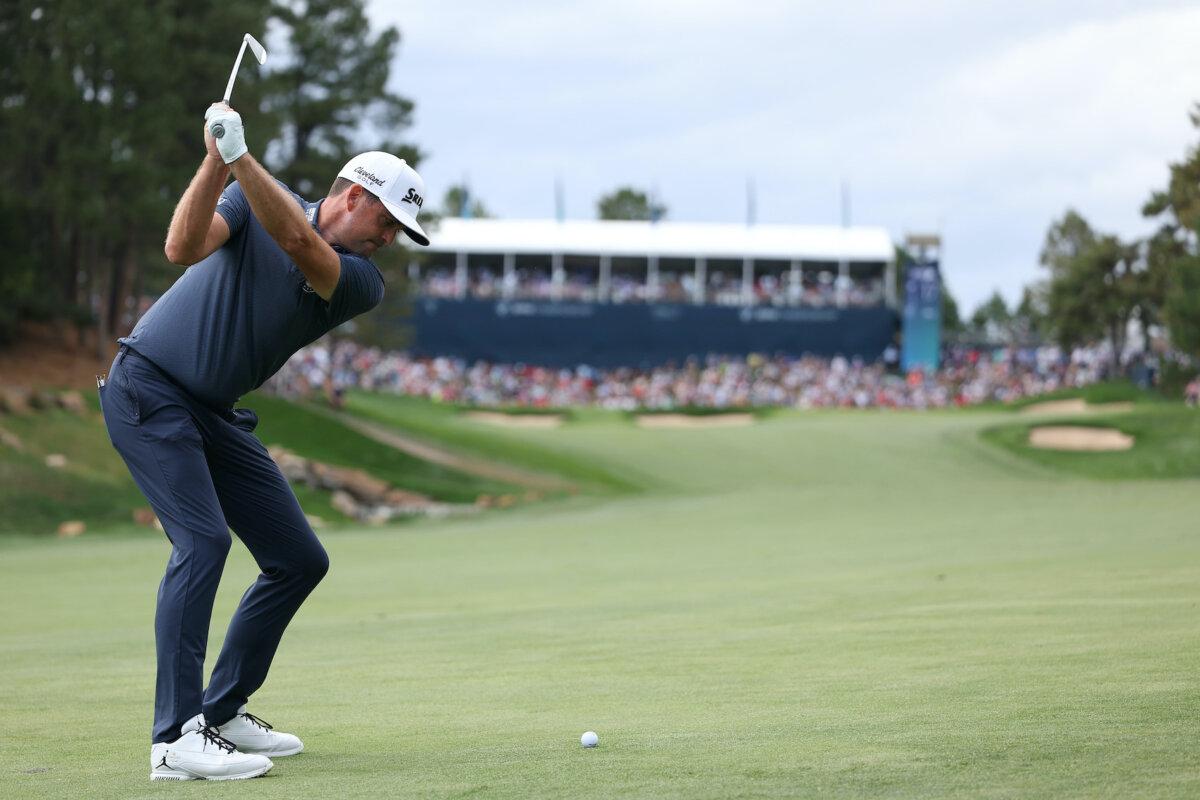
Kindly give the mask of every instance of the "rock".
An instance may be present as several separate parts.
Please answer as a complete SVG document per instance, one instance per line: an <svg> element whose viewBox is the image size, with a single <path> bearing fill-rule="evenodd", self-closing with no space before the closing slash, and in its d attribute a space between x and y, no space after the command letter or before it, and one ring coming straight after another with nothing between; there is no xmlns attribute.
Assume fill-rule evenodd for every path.
<svg viewBox="0 0 1200 800"><path fill-rule="evenodd" d="M541 492L534 490L528 490L523 496L523 500L526 502L536 502L541 500L543 496Z"/></svg>
<svg viewBox="0 0 1200 800"><path fill-rule="evenodd" d="M10 414L22 414L29 413L31 409L30 400L28 391L20 388L12 387L14 388L0 388L0 410Z"/></svg>
<svg viewBox="0 0 1200 800"><path fill-rule="evenodd" d="M286 478L291 482L334 492L330 502L338 512L350 518L370 524L383 524L398 516L445 515L446 507L421 494L391 487L386 481L376 478L363 470L332 465L300 457L281 447L272 447L267 450ZM454 508L467 511L475 510L472 505ZM491 497L481 495L485 503L491 504ZM310 524L317 528L317 524L310 520Z"/></svg>
<svg viewBox="0 0 1200 800"><path fill-rule="evenodd" d="M58 408L59 405L55 394L49 391L43 390L39 390L33 392L30 396L29 401L31 406L38 410L49 410Z"/></svg>
<svg viewBox="0 0 1200 800"><path fill-rule="evenodd" d="M321 517L314 515L305 515L306 520L310 526L315 529L322 528L326 525L326 521Z"/></svg>
<svg viewBox="0 0 1200 800"><path fill-rule="evenodd" d="M516 501L516 497L511 494L506 494L498 497L496 501L496 506L499 508L508 508L514 505Z"/></svg>
<svg viewBox="0 0 1200 800"><path fill-rule="evenodd" d="M17 452L24 452L25 449L22 441L17 435L6 430L0 429L0 445Z"/></svg>
<svg viewBox="0 0 1200 800"><path fill-rule="evenodd" d="M58 537L71 538L76 537L84 533L86 529L85 522L78 520L66 521L60 524L57 530Z"/></svg>
<svg viewBox="0 0 1200 800"><path fill-rule="evenodd" d="M333 466L310 461L310 470L317 479L322 488L342 490L349 493L358 501L369 504L378 504L384 501L390 487L387 482L376 478L361 470Z"/></svg>
<svg viewBox="0 0 1200 800"><path fill-rule="evenodd" d="M395 507L407 507L428 505L431 499L421 494L393 488L387 491L384 496L384 501L387 505Z"/></svg>
<svg viewBox="0 0 1200 800"><path fill-rule="evenodd" d="M283 448L274 446L268 449L268 453L277 464L285 478L290 481L307 484L311 483L309 472L310 468L309 461Z"/></svg>
<svg viewBox="0 0 1200 800"><path fill-rule="evenodd" d="M83 396L80 392L72 390L63 392L57 396L58 405L64 410L82 416L87 414L88 408Z"/></svg>
<svg viewBox="0 0 1200 800"><path fill-rule="evenodd" d="M493 506L494 500L492 496L485 494L481 494L476 499L474 505L478 508L489 508Z"/></svg>
<svg viewBox="0 0 1200 800"><path fill-rule="evenodd" d="M374 525L380 525L390 521L394 514L393 509L386 505L380 505L365 510L365 512L360 518L364 523Z"/></svg>
<svg viewBox="0 0 1200 800"><path fill-rule="evenodd" d="M153 510L148 507L140 507L134 509L132 515L133 519L136 524L148 527L159 527L157 518Z"/></svg>
<svg viewBox="0 0 1200 800"><path fill-rule="evenodd" d="M331 505L338 511L348 517L355 519L360 518L361 510L359 504L348 492L338 490L333 493L331 500Z"/></svg>
<svg viewBox="0 0 1200 800"><path fill-rule="evenodd" d="M61 469L66 467L67 463L67 459L65 455L56 453L45 455L44 463L47 467L55 469Z"/></svg>

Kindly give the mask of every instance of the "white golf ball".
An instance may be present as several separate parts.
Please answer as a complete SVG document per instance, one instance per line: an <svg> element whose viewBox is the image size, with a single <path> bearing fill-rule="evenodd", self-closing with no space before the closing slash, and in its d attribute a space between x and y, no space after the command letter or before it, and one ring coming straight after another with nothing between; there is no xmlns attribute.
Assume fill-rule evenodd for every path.
<svg viewBox="0 0 1200 800"><path fill-rule="evenodd" d="M592 748L597 746L599 741L598 736L594 731L587 731L580 738L581 745L586 748Z"/></svg>

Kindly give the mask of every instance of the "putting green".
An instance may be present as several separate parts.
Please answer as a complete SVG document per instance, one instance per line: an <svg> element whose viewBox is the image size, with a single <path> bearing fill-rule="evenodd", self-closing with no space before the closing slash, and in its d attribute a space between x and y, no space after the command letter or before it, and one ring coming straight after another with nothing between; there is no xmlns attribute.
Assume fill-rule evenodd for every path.
<svg viewBox="0 0 1200 800"><path fill-rule="evenodd" d="M981 442L976 431L1009 418L1000 413L779 413L745 429L645 430L620 417L588 416L556 430L497 431L653 486L639 495L576 498L463 520L324 532L333 569L292 625L253 712L304 737L308 749L252 783L220 787L148 783L153 598L168 547L151 532L53 542L10 538L0 549L0 797L200 796L493 798L568 797L1193 797L1200 793L1200 676L1200 481L1093 481L1063 476ZM246 551L235 545L218 603L212 647L254 570ZM579 748L584 730L599 732L598 749Z"/></svg>

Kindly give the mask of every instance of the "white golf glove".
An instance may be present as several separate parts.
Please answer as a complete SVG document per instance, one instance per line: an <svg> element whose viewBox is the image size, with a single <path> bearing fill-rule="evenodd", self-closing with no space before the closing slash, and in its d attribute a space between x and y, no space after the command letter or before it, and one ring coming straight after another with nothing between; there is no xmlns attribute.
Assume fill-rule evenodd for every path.
<svg viewBox="0 0 1200 800"><path fill-rule="evenodd" d="M217 148L224 162L229 165L248 152L245 142L242 119L238 113L222 103L214 103L204 114L209 133L214 137Z"/></svg>

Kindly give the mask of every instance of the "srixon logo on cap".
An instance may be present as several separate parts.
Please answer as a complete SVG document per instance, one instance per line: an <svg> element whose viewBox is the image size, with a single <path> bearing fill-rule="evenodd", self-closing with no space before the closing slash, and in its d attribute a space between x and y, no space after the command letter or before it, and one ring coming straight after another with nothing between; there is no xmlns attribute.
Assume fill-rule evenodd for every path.
<svg viewBox="0 0 1200 800"><path fill-rule="evenodd" d="M423 204L423 200L421 196L415 192L415 189L410 187L406 195L402 200L402 202L407 202L415 204L419 208L421 208Z"/></svg>
<svg viewBox="0 0 1200 800"><path fill-rule="evenodd" d="M386 182L364 168L359 166L354 169L354 172L367 181L376 186L382 187Z"/></svg>

